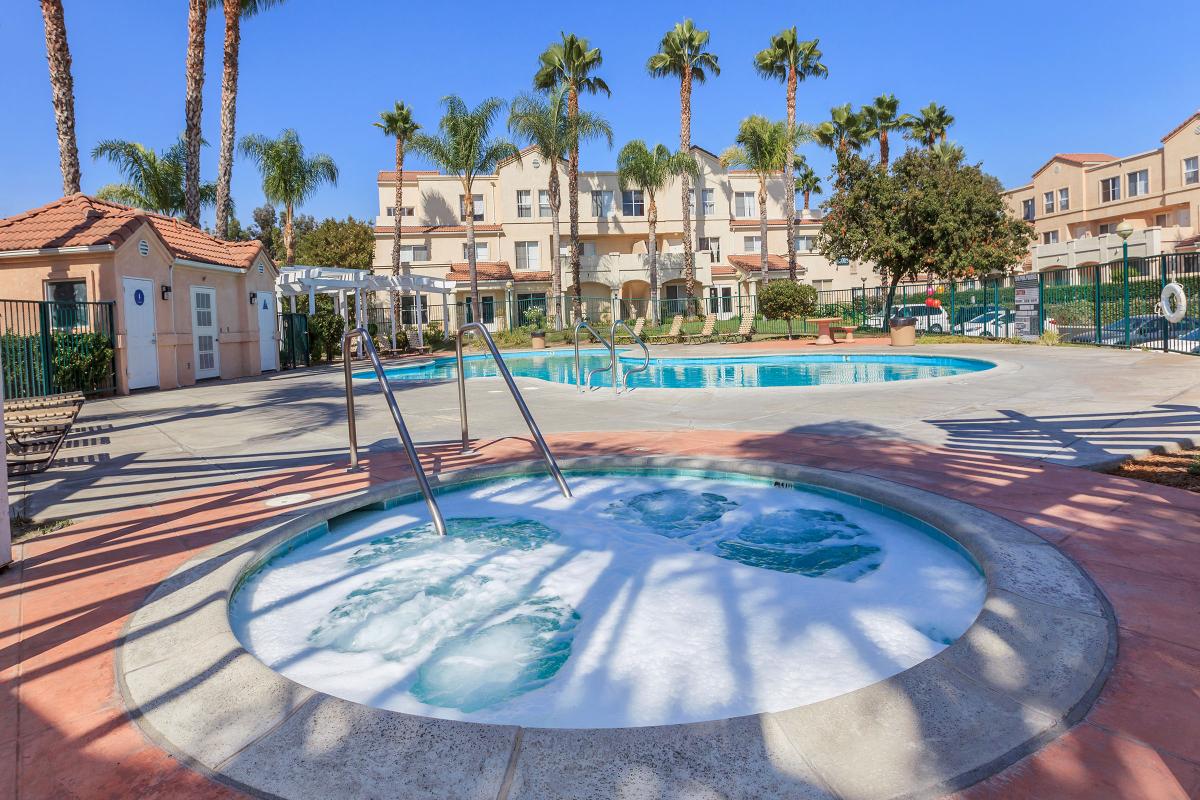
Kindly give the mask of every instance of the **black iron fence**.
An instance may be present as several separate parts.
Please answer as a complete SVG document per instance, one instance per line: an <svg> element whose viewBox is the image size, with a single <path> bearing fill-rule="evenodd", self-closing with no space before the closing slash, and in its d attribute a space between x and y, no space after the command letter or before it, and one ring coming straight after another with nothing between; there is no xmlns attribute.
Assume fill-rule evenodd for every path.
<svg viewBox="0 0 1200 800"><path fill-rule="evenodd" d="M115 391L115 319L113 302L66 303L42 301L0 300L0 358L3 364L4 397L10 399L33 397L80 390L89 396Z"/></svg>

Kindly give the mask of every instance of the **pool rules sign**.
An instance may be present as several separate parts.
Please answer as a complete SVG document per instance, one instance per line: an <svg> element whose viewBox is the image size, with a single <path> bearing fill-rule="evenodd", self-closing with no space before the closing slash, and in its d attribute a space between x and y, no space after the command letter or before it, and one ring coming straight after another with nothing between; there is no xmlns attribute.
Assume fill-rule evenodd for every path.
<svg viewBox="0 0 1200 800"><path fill-rule="evenodd" d="M1040 305L1040 282L1038 273L1019 274L1015 278L1015 325L1017 337L1028 340L1037 339L1041 334Z"/></svg>

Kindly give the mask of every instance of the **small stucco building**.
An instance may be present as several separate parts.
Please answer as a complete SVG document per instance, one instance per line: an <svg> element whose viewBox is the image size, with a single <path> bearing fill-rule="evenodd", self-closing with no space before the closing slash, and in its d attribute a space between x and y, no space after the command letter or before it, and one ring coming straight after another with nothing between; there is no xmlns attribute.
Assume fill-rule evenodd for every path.
<svg viewBox="0 0 1200 800"><path fill-rule="evenodd" d="M278 368L277 302L275 296L277 269L260 242L226 242L180 220L76 194L0 221L0 300L56 301L62 303L113 301L115 318L116 390L121 393L150 388L176 388L207 379L249 376Z"/></svg>

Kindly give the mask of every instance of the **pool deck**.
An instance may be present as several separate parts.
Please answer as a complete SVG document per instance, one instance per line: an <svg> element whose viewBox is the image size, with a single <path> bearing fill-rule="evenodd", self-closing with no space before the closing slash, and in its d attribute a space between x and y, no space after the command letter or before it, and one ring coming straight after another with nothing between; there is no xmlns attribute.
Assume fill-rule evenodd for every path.
<svg viewBox="0 0 1200 800"><path fill-rule="evenodd" d="M1186 798L1200 796L1200 580L1200 496L1055 464L876 437L866 446L849 446L844 438L823 434L709 429L558 434L549 439L559 457L656 454L778 461L875 476L978 506L1030 530L1062 549L1085 569L1110 600L1118 620L1119 649L1114 669L1098 700L1084 720L1044 748L960 794L958 798ZM0 575L0 679L4 682L0 757L0 793L23 799L68 797L213 798L241 796L181 764L146 739L129 717L116 687L113 657L127 619L162 579L196 553L273 517L270 498L302 492L324 499L408 475L407 467L395 452L379 452L357 474L345 471L341 455L195 489L154 504L98 516L17 547L18 565ZM481 442L477 455L464 457L449 443L421 448L426 467L441 471L532 456L529 441L511 437ZM687 787L671 784L671 775L641 774L641 784L654 790L637 796L691 797Z"/></svg>

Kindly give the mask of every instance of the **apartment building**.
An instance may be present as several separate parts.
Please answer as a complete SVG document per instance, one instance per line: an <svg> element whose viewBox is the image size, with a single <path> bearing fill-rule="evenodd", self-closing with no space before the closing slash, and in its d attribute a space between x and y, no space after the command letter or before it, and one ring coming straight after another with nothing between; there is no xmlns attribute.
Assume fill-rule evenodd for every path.
<svg viewBox="0 0 1200 800"><path fill-rule="evenodd" d="M501 164L494 175L479 177L473 187L477 267L484 324L503 328L506 322L496 309L551 304L551 212L547 187L550 170L533 148L525 148L520 157ZM738 298L755 295L760 278L759 254L764 247L769 254L772 278L786 276L785 187L781 176L768 184L768 230L765 243L759 231L758 180L752 172L725 169L713 153L694 147L701 173L691 194L697 292L717 314L734 314ZM621 191L615 171L586 171L579 176L579 221L581 256L581 294L593 306L611 303L628 316L644 315L650 295L646 196L639 190ZM405 170L402 208L395 208L395 172L379 172L377 180L379 211L375 226L375 271L391 269L395 214L402 219L402 261L413 274L455 280L460 303L469 293L464 197L458 176ZM657 194L658 218L656 229L660 298L670 302L684 299L682 197L677 184ZM868 268L828 262L813 249L821 219L800 215L796 229L801 279L823 289L862 287L862 276L875 286L879 280ZM565 293L570 285L566 164L559 167L562 198L560 215L562 286Z"/></svg>
<svg viewBox="0 0 1200 800"><path fill-rule="evenodd" d="M1122 242L1115 229L1127 219L1135 229L1128 241L1130 255L1137 256L1196 250L1200 214L1200 110L1165 135L1156 149L1122 157L1099 153L1057 153L1035 172L1031 183L1004 192L1009 212L1034 224L1038 240L1031 247L1027 268L1038 272L1106 262L1121 256Z"/></svg>

